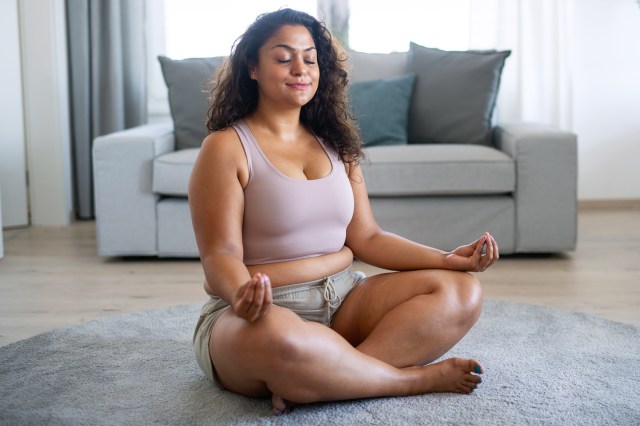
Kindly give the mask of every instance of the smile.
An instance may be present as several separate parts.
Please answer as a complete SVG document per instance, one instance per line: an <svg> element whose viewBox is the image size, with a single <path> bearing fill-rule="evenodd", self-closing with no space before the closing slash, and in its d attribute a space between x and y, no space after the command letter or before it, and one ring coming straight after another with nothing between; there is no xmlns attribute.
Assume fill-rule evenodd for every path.
<svg viewBox="0 0 640 426"><path fill-rule="evenodd" d="M293 84L287 84L287 86L297 90L303 90L311 86L309 85L311 84L301 83L295 83Z"/></svg>

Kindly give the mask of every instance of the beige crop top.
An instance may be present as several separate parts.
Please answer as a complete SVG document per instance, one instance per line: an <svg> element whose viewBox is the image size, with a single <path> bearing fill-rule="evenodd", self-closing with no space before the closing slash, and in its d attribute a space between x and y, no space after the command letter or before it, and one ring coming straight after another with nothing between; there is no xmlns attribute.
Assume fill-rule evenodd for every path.
<svg viewBox="0 0 640 426"><path fill-rule="evenodd" d="M233 127L241 140L247 158L249 171L249 181L244 191L245 204L243 226L244 264L252 265L286 261L311 257L337 252L345 245L346 229L351 220L354 209L354 196L344 165L337 155L330 150L318 139L322 147L331 161L332 169L328 175L319 179L305 180L288 177L277 169L268 159L259 146L244 120L239 120Z"/></svg>

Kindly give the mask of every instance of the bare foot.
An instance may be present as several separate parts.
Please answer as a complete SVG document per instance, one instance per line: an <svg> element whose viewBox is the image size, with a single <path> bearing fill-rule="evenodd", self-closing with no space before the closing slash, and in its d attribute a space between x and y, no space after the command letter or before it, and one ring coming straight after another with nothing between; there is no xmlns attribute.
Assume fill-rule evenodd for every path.
<svg viewBox="0 0 640 426"><path fill-rule="evenodd" d="M418 383L420 394L434 392L450 392L470 394L482 381L479 375L483 373L484 369L478 361L471 359L452 358L433 364L417 367L420 371Z"/></svg>
<svg viewBox="0 0 640 426"><path fill-rule="evenodd" d="M409 367L402 369L412 383L411 388L407 389L406 380L402 388L398 389L398 393L393 392L388 395L399 395L422 394L438 392L448 392L470 394L476 389L482 381L480 375L484 373L484 369L478 361L472 359L450 358L437 363L421 366ZM277 416L289 413L294 408L294 404L273 393L272 398L272 411Z"/></svg>

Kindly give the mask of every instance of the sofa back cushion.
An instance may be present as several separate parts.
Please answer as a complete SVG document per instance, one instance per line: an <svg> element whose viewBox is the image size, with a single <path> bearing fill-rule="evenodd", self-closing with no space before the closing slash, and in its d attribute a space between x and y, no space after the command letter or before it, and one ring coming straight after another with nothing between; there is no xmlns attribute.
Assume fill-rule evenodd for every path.
<svg viewBox="0 0 640 426"><path fill-rule="evenodd" d="M492 145L492 117L498 91L502 69L506 58L510 55L510 51L447 51L425 47L411 42L409 52L408 71L417 75L415 87L409 114L408 133L409 143L436 143Z"/></svg>
<svg viewBox="0 0 640 426"><path fill-rule="evenodd" d="M200 146L207 133L206 128L206 119L209 103L210 89L209 84L212 80L225 59L224 57L194 58L179 60L174 60L164 56L158 56L165 81L167 86L170 110L174 125L176 149L196 148Z"/></svg>

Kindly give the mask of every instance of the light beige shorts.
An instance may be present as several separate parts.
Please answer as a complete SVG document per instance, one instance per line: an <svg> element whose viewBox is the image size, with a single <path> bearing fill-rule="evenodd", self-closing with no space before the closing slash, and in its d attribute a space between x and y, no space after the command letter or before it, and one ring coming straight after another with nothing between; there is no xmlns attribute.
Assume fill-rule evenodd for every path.
<svg viewBox="0 0 640 426"><path fill-rule="evenodd" d="M292 310L305 320L317 322L330 326L336 312L351 290L366 278L365 273L358 271L352 272L348 268L331 276L309 282L278 287L273 289L273 304ZM203 305L193 338L193 344L196 359L200 367L209 379L213 381L218 387L223 388L216 376L209 352L209 342L212 329L218 319L230 306L227 302L216 296L211 296L210 300Z"/></svg>

